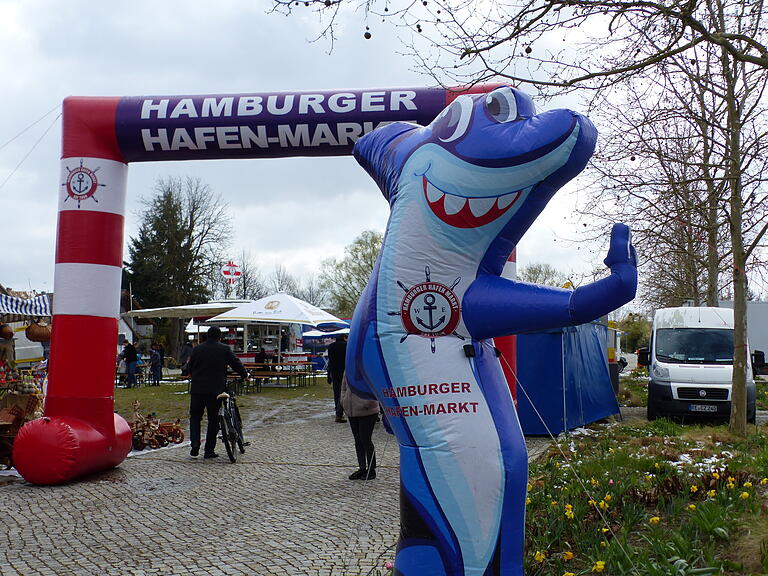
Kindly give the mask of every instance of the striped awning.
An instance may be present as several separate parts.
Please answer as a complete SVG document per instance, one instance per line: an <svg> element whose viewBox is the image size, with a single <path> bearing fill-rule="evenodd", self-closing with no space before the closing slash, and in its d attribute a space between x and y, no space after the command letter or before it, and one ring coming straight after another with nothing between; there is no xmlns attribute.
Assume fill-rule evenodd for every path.
<svg viewBox="0 0 768 576"><path fill-rule="evenodd" d="M7 322L23 321L32 318L41 318L51 316L51 310L50 301L48 295L42 294L30 299L24 299L2 294L0 294L0 321Z"/></svg>

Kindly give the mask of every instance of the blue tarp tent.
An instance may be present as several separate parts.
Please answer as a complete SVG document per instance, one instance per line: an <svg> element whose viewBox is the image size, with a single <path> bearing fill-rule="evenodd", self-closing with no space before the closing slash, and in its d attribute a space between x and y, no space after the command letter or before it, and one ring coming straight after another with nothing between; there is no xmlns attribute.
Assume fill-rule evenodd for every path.
<svg viewBox="0 0 768 576"><path fill-rule="evenodd" d="M607 327L596 324L585 324L579 326L541 332L517 335L517 373L519 382L517 391L518 413L524 435L540 435L557 434L619 413L619 406L611 384L605 350Z"/></svg>

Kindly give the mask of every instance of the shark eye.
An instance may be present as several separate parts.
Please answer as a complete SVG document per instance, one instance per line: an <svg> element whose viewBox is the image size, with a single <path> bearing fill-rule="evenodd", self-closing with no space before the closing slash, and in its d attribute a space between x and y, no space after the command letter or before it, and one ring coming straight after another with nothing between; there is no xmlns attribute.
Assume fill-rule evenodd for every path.
<svg viewBox="0 0 768 576"><path fill-rule="evenodd" d="M517 120L517 105L513 90L508 87L495 90L487 95L486 100L486 107L490 115L497 121L502 123Z"/></svg>
<svg viewBox="0 0 768 576"><path fill-rule="evenodd" d="M439 124L437 124L437 134L441 141L446 142L451 142L463 136L467 130L472 114L472 99L465 95L461 95L451 105L442 112L438 118Z"/></svg>

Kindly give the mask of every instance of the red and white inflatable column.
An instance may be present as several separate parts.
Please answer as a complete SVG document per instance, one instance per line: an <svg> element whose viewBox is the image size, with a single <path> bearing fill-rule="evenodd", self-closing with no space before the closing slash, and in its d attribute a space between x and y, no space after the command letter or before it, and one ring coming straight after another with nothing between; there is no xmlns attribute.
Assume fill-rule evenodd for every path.
<svg viewBox="0 0 768 576"><path fill-rule="evenodd" d="M48 384L44 417L26 424L20 431L14 443L13 460L17 469L27 481L37 484L60 483L89 473L114 467L124 460L131 448L131 431L125 420L114 412L114 382L120 297L127 167L122 158L115 133L115 112L118 99L93 98L70 98L64 101L63 122L63 151L58 194L59 203L52 329Z"/></svg>
<svg viewBox="0 0 768 576"><path fill-rule="evenodd" d="M502 355L502 360L501 365L509 388L516 403L516 336L499 337L494 339L495 346L498 348ZM503 269L501 276L512 280L516 279L516 248L510 255Z"/></svg>

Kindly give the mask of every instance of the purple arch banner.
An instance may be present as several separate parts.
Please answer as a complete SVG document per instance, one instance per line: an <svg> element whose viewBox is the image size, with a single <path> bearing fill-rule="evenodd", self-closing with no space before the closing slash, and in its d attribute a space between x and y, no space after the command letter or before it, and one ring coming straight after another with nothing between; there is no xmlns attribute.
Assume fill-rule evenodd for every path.
<svg viewBox="0 0 768 576"><path fill-rule="evenodd" d="M222 158L349 155L355 141L365 134L386 123L405 121L426 125L451 101L445 89L417 89L388 89L266 93L233 95L136 97L119 99L116 110L117 139L126 162Z"/></svg>

